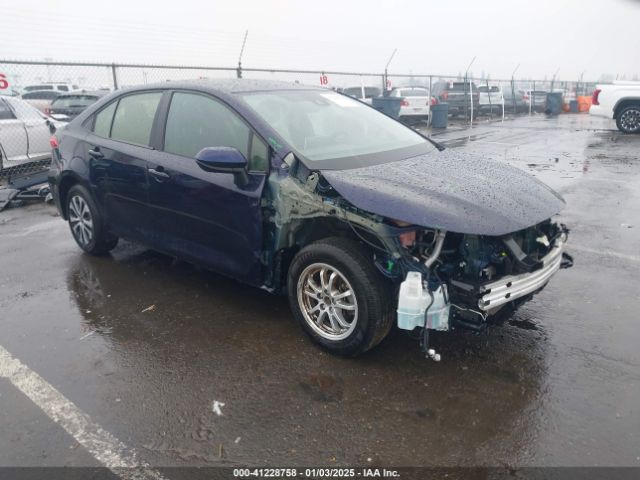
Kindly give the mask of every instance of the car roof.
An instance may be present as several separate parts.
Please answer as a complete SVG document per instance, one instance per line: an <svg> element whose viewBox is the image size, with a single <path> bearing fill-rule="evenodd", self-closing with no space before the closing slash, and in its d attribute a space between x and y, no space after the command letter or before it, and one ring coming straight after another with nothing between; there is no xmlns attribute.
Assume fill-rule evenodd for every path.
<svg viewBox="0 0 640 480"><path fill-rule="evenodd" d="M254 92L266 91L309 90L330 91L330 89L290 82L254 79L197 79L199 80L175 81L170 81L162 83L157 83L132 87L120 90L130 92L161 88L166 89L194 89L204 91L224 93L228 94Z"/></svg>

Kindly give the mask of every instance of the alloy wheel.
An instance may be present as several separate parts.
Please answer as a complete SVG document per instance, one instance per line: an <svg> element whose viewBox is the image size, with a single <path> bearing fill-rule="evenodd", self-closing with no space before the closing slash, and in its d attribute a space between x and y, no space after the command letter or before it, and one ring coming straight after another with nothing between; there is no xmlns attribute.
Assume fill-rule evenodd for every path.
<svg viewBox="0 0 640 480"><path fill-rule="evenodd" d="M94 230L93 220L90 209L84 198L79 195L75 195L70 199L69 206L69 221L74 237L79 244L84 247L88 247L93 240Z"/></svg>
<svg viewBox="0 0 640 480"><path fill-rule="evenodd" d="M633 109L628 109L621 115L620 120L620 124L623 130L627 132L634 132L640 129L640 108L631 108Z"/></svg>
<svg viewBox="0 0 640 480"><path fill-rule="evenodd" d="M313 330L326 339L334 341L341 340L348 337L352 333L356 326L358 318L358 307L355 292L346 278L336 267L323 263L315 263L306 267L299 277L297 284L297 297L299 306L306 321Z"/></svg>

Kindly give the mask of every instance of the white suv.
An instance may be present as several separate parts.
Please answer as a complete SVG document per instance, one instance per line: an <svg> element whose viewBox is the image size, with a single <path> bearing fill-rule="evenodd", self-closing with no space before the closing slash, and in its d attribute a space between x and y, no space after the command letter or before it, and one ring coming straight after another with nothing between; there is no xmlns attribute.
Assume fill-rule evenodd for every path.
<svg viewBox="0 0 640 480"><path fill-rule="evenodd" d="M45 83L29 85L24 87L22 90L24 92L39 91L46 90L50 90L58 92L67 92L75 90L79 90L80 87L74 84L67 83L49 82L45 82Z"/></svg>

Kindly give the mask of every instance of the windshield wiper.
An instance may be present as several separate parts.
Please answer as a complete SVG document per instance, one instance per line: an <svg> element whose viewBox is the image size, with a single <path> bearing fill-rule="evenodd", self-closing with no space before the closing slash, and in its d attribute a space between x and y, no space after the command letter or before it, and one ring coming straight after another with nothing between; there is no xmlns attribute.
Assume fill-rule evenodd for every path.
<svg viewBox="0 0 640 480"><path fill-rule="evenodd" d="M438 142L423 134L419 131L414 129L414 131L424 138L429 142L439 151L444 151L447 147Z"/></svg>

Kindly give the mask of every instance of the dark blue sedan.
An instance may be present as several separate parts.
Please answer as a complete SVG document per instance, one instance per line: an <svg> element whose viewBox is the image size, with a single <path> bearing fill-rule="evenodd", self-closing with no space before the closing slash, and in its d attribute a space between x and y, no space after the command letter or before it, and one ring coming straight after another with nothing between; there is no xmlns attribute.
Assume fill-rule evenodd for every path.
<svg viewBox="0 0 640 480"><path fill-rule="evenodd" d="M123 237L269 291L287 293L296 319L313 340L335 353L354 356L380 343L397 319L401 329L420 328L423 348L427 351L429 329L446 330L458 325L481 329L490 315L515 307L543 288L562 263L567 230L550 219L565 205L558 194L518 169L441 148L431 140L356 99L324 89L279 82L243 80L224 80L161 84L116 91L88 108L51 139L53 154L50 182L56 203L79 247L89 254L107 254Z"/></svg>

